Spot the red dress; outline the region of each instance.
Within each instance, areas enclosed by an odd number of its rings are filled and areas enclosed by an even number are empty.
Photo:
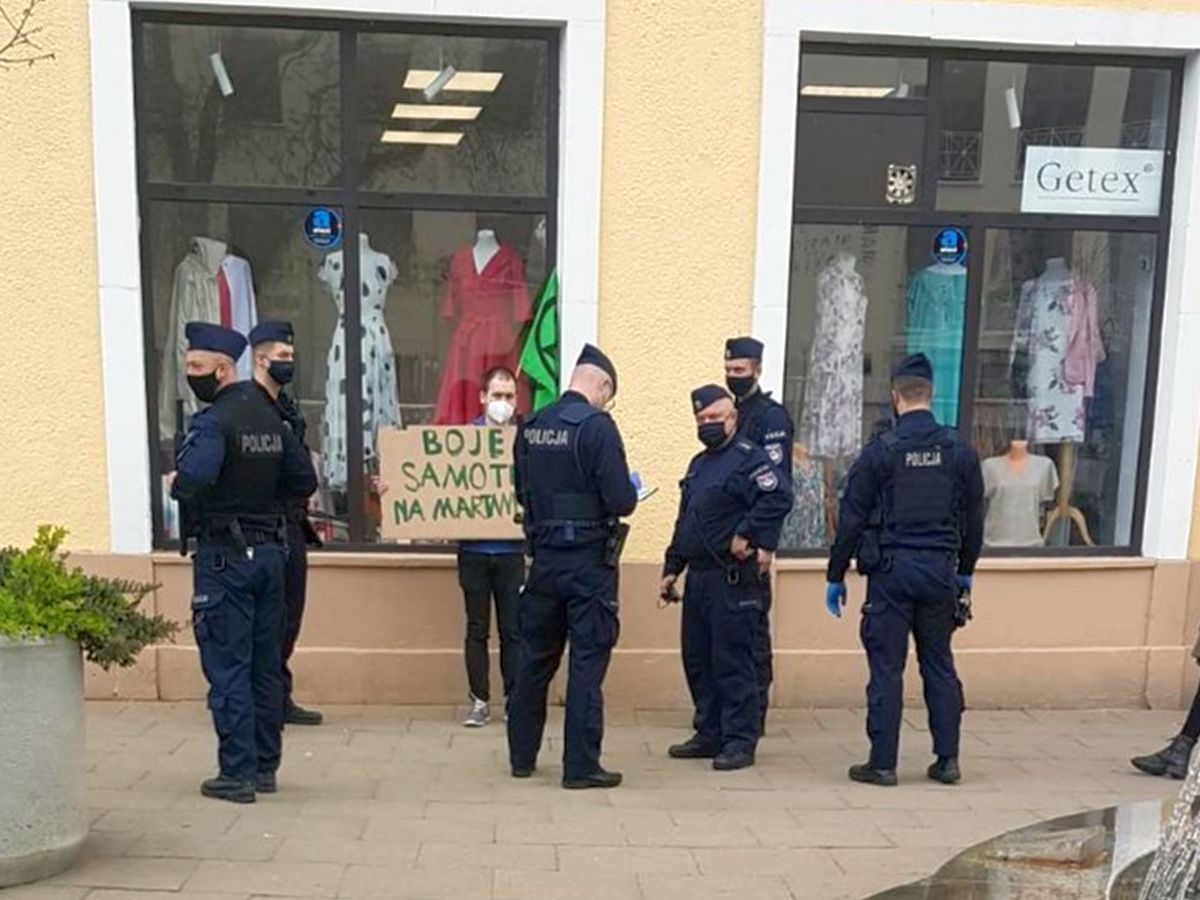
[[[496,366],[506,366],[515,372],[519,351],[517,344],[522,325],[531,318],[532,312],[522,262],[516,250],[502,244],[481,271],[477,273],[472,247],[461,248],[451,259],[441,314],[444,319],[460,319],[450,340],[435,407],[434,424],[445,425],[470,424],[480,415],[480,381],[488,370]],[[526,391],[521,391],[521,406],[524,413]]]

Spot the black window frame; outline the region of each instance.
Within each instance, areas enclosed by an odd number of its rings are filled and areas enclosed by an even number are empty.
[[[359,235],[363,210],[440,211],[543,215],[546,223],[548,274],[557,267],[561,28],[359,18],[207,13],[134,9],[132,19],[138,208],[141,223],[148,221],[150,203],[159,201],[253,205],[328,206],[341,209],[345,265],[346,371],[347,375],[346,422],[360,422],[362,417],[361,302]],[[145,76],[143,30],[146,25],[181,25],[323,31],[339,36],[339,94],[341,109],[341,169],[336,185],[319,187],[250,186],[167,182],[149,179],[147,170],[143,80]],[[369,33],[534,40],[547,44],[546,176],[544,196],[514,196],[440,192],[367,191],[359,186],[358,102],[361,95],[357,62],[358,37]],[[159,368],[154,348],[152,259],[144,230],[139,235],[144,360],[151,477],[152,546],[157,550],[178,550],[180,541],[166,539],[162,508],[162,476],[157,423]],[[361,428],[347,427],[349,541],[326,544],[328,552],[452,553],[454,545],[428,543],[398,544],[367,540],[366,512],[360,498],[366,497]]]
[[[804,53],[849,56],[919,57],[928,60],[928,82],[924,98],[902,99],[807,97],[800,93],[800,80],[797,74],[797,117],[793,165],[798,167],[803,145],[799,113],[820,111],[923,116],[925,123],[925,139],[916,199],[909,207],[808,206],[800,202],[794,178],[791,226],[868,225],[936,228],[954,226],[965,231],[970,247],[983,248],[988,230],[1042,230],[1143,233],[1155,235],[1155,267],[1148,351],[1130,543],[1121,545],[1008,548],[984,548],[986,557],[1062,557],[1141,556],[1144,539],[1146,500],[1158,387],[1163,315],[1183,83],[1184,59],[1173,56],[1159,57],[1086,53],[988,50],[947,46],[868,45],[819,41],[801,41],[801,68]],[[1160,208],[1157,216],[1125,217],[1007,212],[938,211],[936,207],[939,183],[941,139],[940,117],[945,63],[952,60],[1166,69],[1171,75]],[[973,423],[978,376],[979,330],[984,284],[984,252],[969,254],[957,431],[969,442]],[[823,547],[783,551],[781,555],[798,558],[822,557],[828,553]]]

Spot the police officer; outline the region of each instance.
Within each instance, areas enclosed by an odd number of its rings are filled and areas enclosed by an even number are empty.
[[[254,802],[256,792],[274,793],[280,757],[283,704],[280,649],[282,640],[286,504],[311,495],[318,483],[309,455],[253,383],[238,383],[235,362],[246,348],[245,336],[209,323],[187,323],[187,379],[197,398],[212,405],[195,416],[177,457],[171,495],[187,506],[198,544],[194,559],[193,624],[203,670],[210,687],[208,699],[219,741],[219,775],[202,783],[201,793],[208,797],[242,803]]]
[[[960,593],[969,592],[983,536],[983,480],[977,455],[952,429],[940,427],[930,411],[934,380],[929,360],[920,353],[905,358],[892,373],[892,401],[898,415],[895,426],[868,443],[850,470],[840,508],[839,524],[827,571],[826,605],[831,614],[839,616],[846,600],[845,572],[876,507],[880,509],[878,544],[881,558],[859,566],[869,577],[860,634],[869,662],[867,731],[872,746],[868,763],[850,768],[851,780],[876,785],[895,786],[904,673],[910,631],[915,641],[936,758],[926,774],[935,781],[951,785],[961,780],[958,758],[963,694],[955,669],[951,647]]]
[[[661,589],[663,599],[674,599],[677,577],[687,568],[682,618],[682,652],[684,668],[695,709],[693,738],[668,750],[670,757],[712,759],[714,770],[735,770],[753,765],[762,720],[754,650],[769,577],[769,564],[793,501],[791,486],[780,479],[764,449],[736,435],[737,413],[729,393],[715,384],[693,390],[691,398],[698,436],[705,449],[694,457],[681,484],[681,501],[672,541],[666,552]]]
[[[517,494],[524,511],[524,528],[533,559],[518,614],[523,656],[509,713],[508,732],[512,776],[525,779],[533,773],[544,732],[548,686],[559,665],[566,640],[571,641],[564,730],[563,787],[572,789],[611,788],[621,784],[621,773],[605,771],[600,762],[603,721],[602,684],[619,631],[617,581],[620,549],[628,529],[617,520],[632,513],[638,501],[619,432],[611,417],[602,411],[617,394],[617,373],[612,363],[599,349],[587,344],[577,361],[567,393],[520,427],[515,444]]]
[[[282,647],[282,673],[284,693],[284,723],[292,725],[320,725],[323,721],[322,713],[297,706],[293,700],[293,675],[288,665],[300,634],[306,594],[308,547],[322,544],[309,518],[307,500],[297,500],[286,505],[288,550],[285,566],[284,619]],[[294,400],[282,389],[293,381],[295,370],[294,332],[291,323],[282,321],[263,321],[250,331],[249,340],[254,359],[254,378],[282,420],[308,452],[306,441],[307,424]]]
[[[790,487],[792,483],[791,455],[794,436],[794,425],[786,409],[760,388],[764,344],[753,337],[738,337],[727,340],[725,347],[725,367],[726,385],[735,397],[738,415],[738,435],[763,448],[777,472],[779,479]],[[772,600],[769,582],[766,587],[755,645],[755,655],[760,711],[760,731],[764,734],[773,674],[773,659],[769,616]]]

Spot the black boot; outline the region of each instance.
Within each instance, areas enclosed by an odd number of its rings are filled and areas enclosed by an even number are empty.
[[[724,748],[713,760],[713,769],[719,771],[733,771],[753,766],[755,762],[755,754],[753,749],[743,748]]]
[[[277,784],[276,773],[265,771],[256,774],[255,783],[256,793],[273,794],[277,792]]]
[[[1175,779],[1184,779],[1187,775],[1191,754],[1197,740],[1181,734],[1175,737],[1169,745],[1159,752],[1146,756],[1136,757],[1131,760],[1132,765],[1144,773],[1155,776],[1168,775]]]
[[[294,704],[290,704],[286,709],[284,718],[285,724],[307,726],[317,726],[323,724],[323,715],[319,712],[305,709]]]
[[[720,746],[703,738],[699,734],[695,734],[685,742],[670,746],[667,753],[673,759],[711,759],[717,756],[720,750]]]
[[[568,789],[588,789],[597,788],[602,789],[615,788],[623,782],[621,773],[607,771],[601,768],[590,774],[580,778],[571,778],[563,777],[562,786]]]
[[[848,772],[850,780],[860,783],[881,786],[896,786],[898,781],[895,769],[889,770],[876,769],[868,765],[853,765]]]
[[[957,758],[949,757],[938,757],[936,761],[928,767],[927,774],[928,778],[946,785],[955,785],[961,780],[961,773]]]
[[[245,781],[221,775],[203,782],[201,786],[201,794],[206,797],[237,803],[255,803],[255,783],[249,780]]]

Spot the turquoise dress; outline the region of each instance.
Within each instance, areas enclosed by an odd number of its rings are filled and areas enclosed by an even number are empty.
[[[923,352],[931,360],[934,376],[934,395],[932,411],[938,422],[949,427],[956,427],[961,373],[966,291],[966,272],[959,267],[943,267],[934,265],[919,271],[910,279],[907,296],[907,354]]]

